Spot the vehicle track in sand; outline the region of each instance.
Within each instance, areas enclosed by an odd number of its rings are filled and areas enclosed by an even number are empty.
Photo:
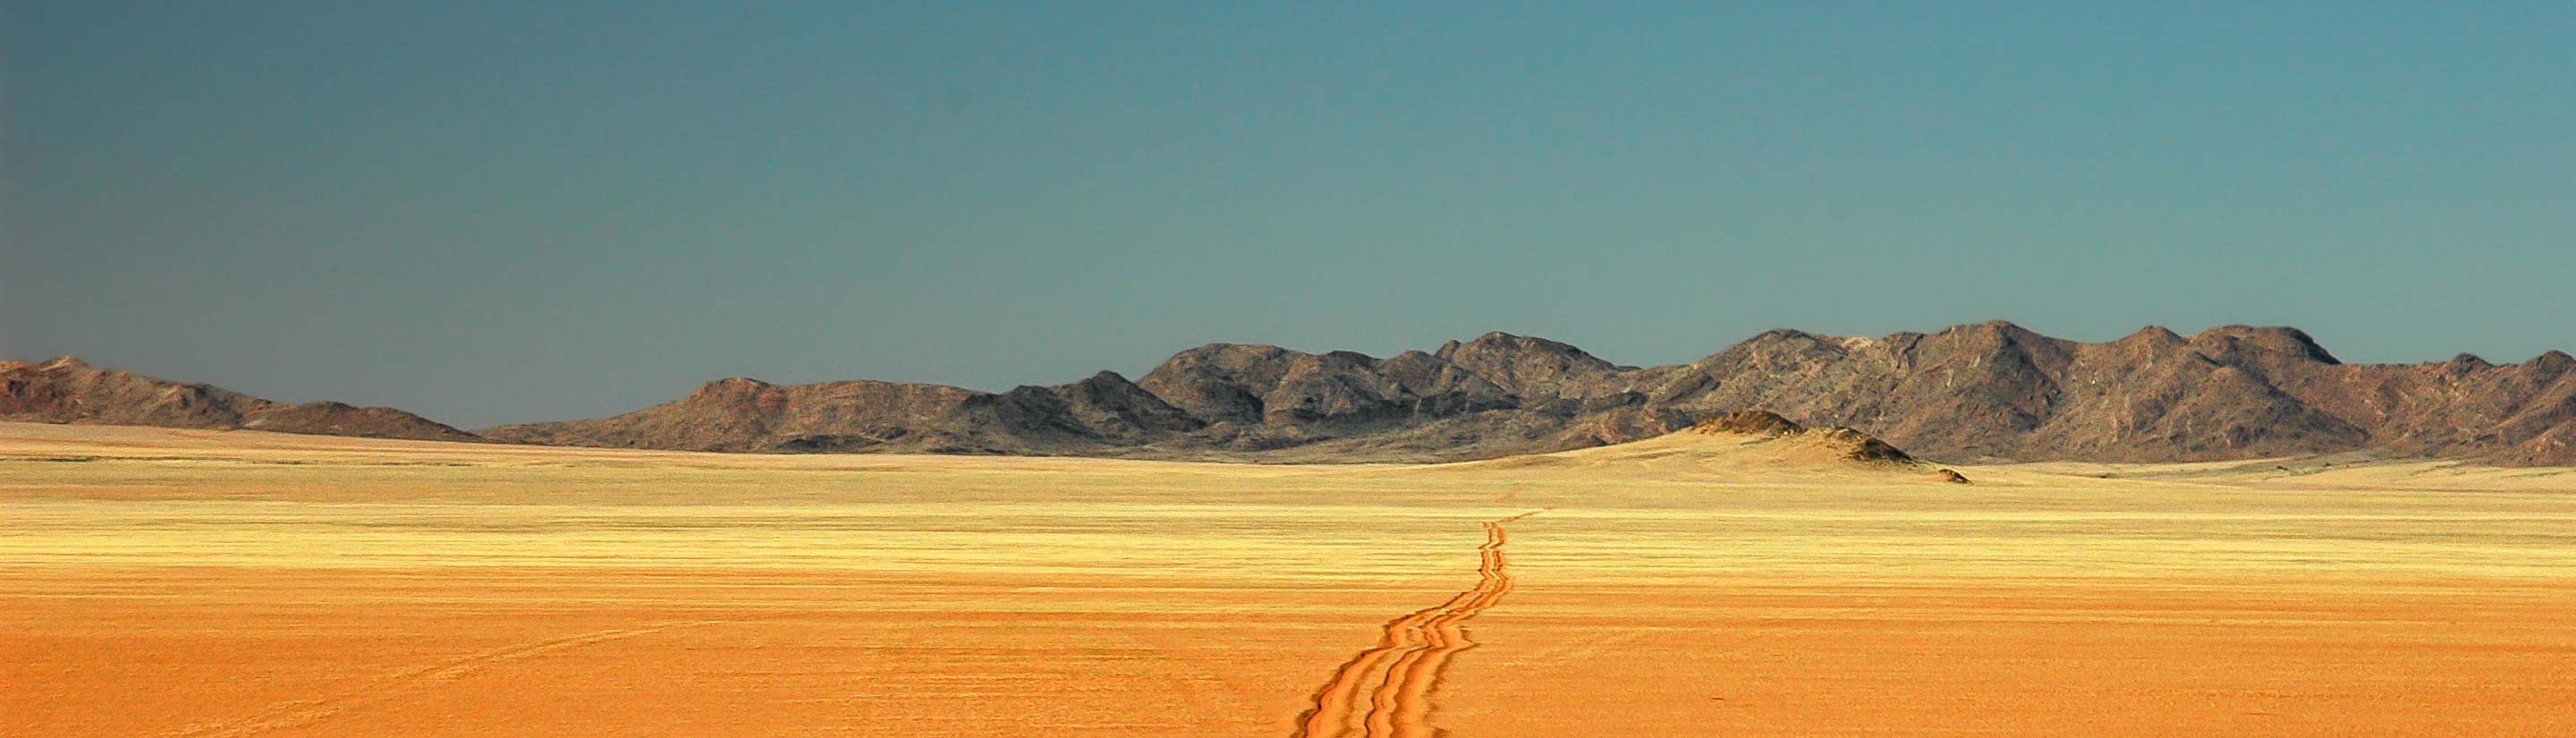
[[[1513,586],[1504,549],[1508,537],[1504,525],[1539,513],[1531,511],[1483,523],[1486,539],[1480,547],[1479,583],[1440,604],[1395,618],[1384,625],[1378,642],[1345,663],[1312,695],[1311,707],[1299,716],[1292,738],[1422,738],[1441,734],[1429,724],[1430,699],[1454,655],[1477,646],[1465,631],[1462,623],[1494,605]]]
[[[307,725],[356,709],[396,699],[405,693],[430,685],[452,681],[497,666],[534,659],[570,649],[653,634],[675,629],[715,624],[720,620],[661,622],[638,628],[601,630],[503,647],[439,662],[412,667],[379,676],[360,687],[321,699],[285,701],[244,717],[226,721],[190,725],[166,734],[166,738],[238,738]]]

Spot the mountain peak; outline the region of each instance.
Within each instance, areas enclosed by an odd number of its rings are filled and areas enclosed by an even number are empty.
[[[1967,334],[2010,337],[2037,336],[2041,335],[2015,323],[1999,319],[1969,324],[1955,325],[1943,330],[1939,334]]]
[[[1528,351],[1555,354],[1589,356],[1589,354],[1570,344],[1534,336],[1526,336],[1499,331],[1490,331],[1464,343],[1453,341],[1444,343],[1433,355],[1443,359],[1451,359],[1463,352]]]
[[[1999,320],[1992,320],[1972,326],[1978,334],[1994,336],[2009,343],[2038,345],[2042,344],[2063,345],[2072,346],[2074,342],[2041,333],[2009,321]]]
[[[1610,381],[1622,368],[1572,345],[1547,339],[1496,332],[1485,333],[1469,343],[1447,343],[1433,356],[1510,393],[1533,397],[1558,397],[1590,394],[1594,387]]]
[[[1770,342],[1788,340],[1815,340],[1823,337],[1819,335],[1798,329],[1782,327],[1765,330],[1747,339],[1744,343],[1757,342]]]
[[[744,377],[729,377],[706,382],[694,394],[706,395],[711,394],[733,394],[771,388],[777,386],[768,382],[754,378]]]
[[[2120,343],[2141,342],[2157,344],[2181,345],[2186,343],[2186,339],[2178,333],[2160,325],[2147,325],[2116,342]]]
[[[2213,327],[2191,337],[2190,342],[2223,362],[2240,357],[2259,355],[2265,358],[2297,360],[2338,366],[2341,362],[2306,333],[2296,328],[2281,326],[2259,327],[2239,324]]]
[[[2545,352],[2529,361],[2529,365],[2553,371],[2564,371],[2571,368],[2576,368],[2576,356],[2572,356],[2563,351],[2554,349]]]

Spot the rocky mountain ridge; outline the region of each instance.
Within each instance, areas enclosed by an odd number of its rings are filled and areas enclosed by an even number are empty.
[[[504,426],[482,432],[497,440],[568,445],[744,451],[875,451],[1084,455],[1272,461],[1417,461],[1468,459],[1579,448],[1654,437],[1736,410],[1762,409],[1810,426],[1850,426],[1920,456],[1951,461],[2047,460],[2190,461],[2366,451],[2385,455],[2465,458],[2514,465],[2576,465],[2576,360],[2556,350],[2522,364],[2496,365],[2470,356],[2417,365],[2344,364],[2298,329],[2222,326],[2187,337],[2155,326],[2111,342],[2086,343],[2048,337],[2003,321],[1865,339],[1771,330],[1690,364],[1643,368],[1617,365],[1560,342],[1502,333],[1382,358],[1344,351],[1309,353],[1273,346],[1218,343],[1182,351],[1134,382],[1108,371],[1072,384],[986,393],[936,385],[848,382],[779,387],[747,379],[721,380],[677,401],[606,419]]]
[[[175,382],[90,365],[70,356],[44,362],[0,361],[0,420],[214,429],[242,429],[311,434],[449,441],[481,441],[477,436],[400,410],[381,407],[358,407],[339,402],[279,403],[200,383]]]
[[[1381,358],[1345,351],[1310,353],[1273,346],[1217,343],[1181,351],[1136,380],[1109,371],[1063,385],[984,392],[947,386],[857,380],[781,386],[743,377],[714,381],[677,400],[609,418],[509,425],[479,431],[481,439],[530,444],[748,452],[893,452],[1072,455],[1277,462],[1447,461],[1575,449],[1655,437],[1736,411],[1763,410],[1808,427],[1847,426],[1917,456],[1949,462],[2072,460],[2123,462],[2195,461],[2358,452],[2386,457],[2440,457],[2509,465],[2576,465],[2576,359],[2556,350],[2522,363],[2499,365],[2468,355],[2425,364],[2345,364],[2297,328],[2222,326],[2186,336],[2155,326],[2100,344],[2057,339],[2001,321],[1867,339],[1771,330],[1686,365],[1622,366],[1557,341],[1500,333]],[[232,428],[449,440],[479,437],[396,410],[321,403],[286,405],[202,385],[162,381],[64,360],[0,363],[0,419]]]

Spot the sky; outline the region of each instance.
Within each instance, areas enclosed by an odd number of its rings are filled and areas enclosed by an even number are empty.
[[[2471,352],[2502,363],[2576,345],[2576,8],[2562,2],[1994,3],[748,3],[148,3],[0,2],[0,359],[77,355],[98,364],[290,400],[392,405],[463,427],[614,414],[676,397],[715,377],[931,381],[989,390],[1073,381],[1105,368],[1136,377],[1175,351],[1216,340],[1385,355],[1497,330],[1556,338],[1625,364],[1682,363],[1773,327],[1866,336],[2002,318],[2067,339],[2111,340],[2144,326],[2299,325],[2347,361],[2417,362]]]

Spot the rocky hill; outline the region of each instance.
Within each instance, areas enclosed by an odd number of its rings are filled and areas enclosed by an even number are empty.
[[[1571,475],[1580,479],[1605,474],[1628,478],[1661,478],[1682,481],[1751,481],[1775,483],[1789,477],[1866,483],[1903,482],[1966,484],[1972,481],[1956,471],[1921,461],[1882,441],[1848,427],[1808,428],[1766,411],[1748,410],[1724,414],[1675,432],[1641,440],[1581,449],[1448,464],[1402,467],[1396,473],[1422,472],[1448,474],[1502,473],[1516,479]]]
[[[506,426],[482,431],[495,440],[593,446],[752,451],[907,451],[1300,461],[1455,460],[1582,448],[1656,437],[1736,410],[1763,409],[1809,426],[1848,426],[1924,457],[1951,461],[2032,460],[2179,461],[2365,451],[2394,456],[2439,456],[2524,465],[2576,465],[2576,359],[2555,351],[2521,364],[2497,365],[2469,356],[2420,365],[2346,365],[2297,329],[2226,326],[2187,336],[2153,327],[2105,344],[2074,342],[1997,322],[1873,338],[1832,337],[1787,330],[1766,332],[1690,364],[1644,368],[1615,365],[1564,343],[1500,333],[1384,358],[1343,351],[1314,354],[1272,346],[1213,344],[1180,352],[1135,382],[1108,371],[1071,384],[988,393],[943,386],[856,381],[781,387],[743,378],[715,382],[680,400],[612,418]]]
[[[0,420],[217,429],[244,429],[294,433],[429,440],[478,441],[472,434],[393,408],[353,406],[335,402],[292,404],[275,402],[203,384],[173,382],[122,371],[92,366],[68,356],[44,362],[0,361]]]
[[[1786,419],[1778,414],[1760,410],[1745,410],[1733,412],[1695,424],[1685,432],[1700,435],[1750,437],[1759,442],[1787,441],[1779,445],[1799,447],[1832,460],[1858,463],[1920,464],[1913,457],[1883,441],[1847,427],[1807,428]]]
[[[484,430],[481,435],[497,440],[535,444],[732,451],[906,451],[944,453],[1071,453],[1137,446],[1204,428],[1207,423],[1169,404],[1111,371],[1053,388],[1023,387],[999,395],[937,385],[852,381],[786,386],[739,378],[714,381],[678,400],[607,419],[510,425]]]

